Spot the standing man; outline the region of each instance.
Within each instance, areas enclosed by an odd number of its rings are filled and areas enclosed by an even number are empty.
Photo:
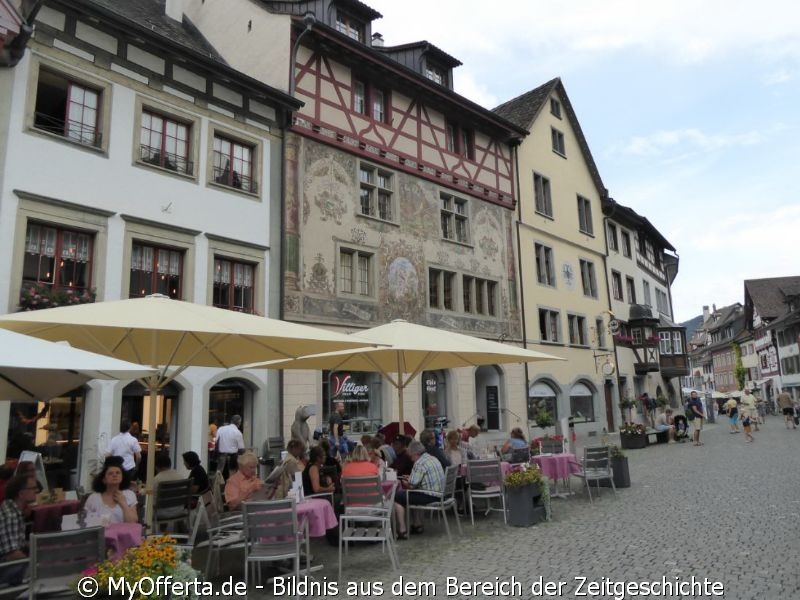
[[[692,391],[687,406],[687,417],[693,426],[693,446],[701,446],[704,444],[700,440],[700,434],[702,430],[705,416],[702,403],[696,391]]]
[[[226,480],[229,478],[230,472],[238,470],[238,455],[243,453],[245,448],[243,436],[240,429],[242,419],[240,415],[232,415],[230,423],[218,428],[215,441],[218,454],[218,458],[217,471],[221,470],[223,475]]]
[[[122,469],[127,475],[129,481],[134,481],[138,479],[137,474],[137,468],[141,460],[141,455],[142,449],[137,439],[130,433],[131,425],[129,420],[123,419],[120,424],[120,432],[112,438],[109,444],[109,449],[108,456],[116,456],[122,458]]]
[[[349,452],[349,447],[344,436],[343,420],[344,406],[344,402],[336,402],[334,411],[329,417],[328,423],[329,427],[329,439],[331,446],[331,452],[334,459],[338,453],[343,460]]]
[[[798,429],[794,419],[794,403],[789,393],[785,390],[782,390],[777,399],[779,409],[781,409],[785,422],[786,428],[789,429],[791,423],[792,429]]]
[[[757,400],[750,390],[745,389],[741,398],[742,418],[743,420],[748,417],[754,426],[756,431],[759,431],[758,422],[757,405]]]
[[[0,560],[4,562],[27,558],[27,543],[25,535],[25,527],[24,514],[30,505],[35,501],[38,487],[35,476],[28,474],[14,476],[5,487],[6,500],[0,506]],[[3,570],[3,575],[0,583],[7,583],[13,585],[17,585],[22,582],[28,565],[23,565],[18,569]]]

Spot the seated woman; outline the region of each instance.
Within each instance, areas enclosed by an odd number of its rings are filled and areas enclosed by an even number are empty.
[[[671,408],[666,408],[665,411],[660,413],[656,418],[654,426],[655,430],[659,432],[669,431],[669,443],[673,442],[675,437],[675,427],[674,427],[672,414],[673,412]]]
[[[304,495],[308,495],[324,493],[333,493],[336,485],[321,473],[321,468],[325,462],[325,452],[321,446],[318,445],[311,448],[309,456],[309,460],[302,475]]]
[[[452,430],[447,433],[445,440],[445,453],[449,459],[452,466],[459,466],[467,463],[467,455],[465,450],[461,445],[461,434],[456,430]]]
[[[119,523],[136,523],[138,519],[136,494],[128,489],[129,485],[128,475],[122,470],[122,461],[120,457],[108,457],[105,462],[103,468],[93,480],[92,488],[94,492],[87,499],[84,506],[87,520],[105,525]]]
[[[258,460],[253,452],[246,452],[238,457],[238,462],[239,470],[232,474],[226,482],[224,494],[227,506],[232,510],[237,510],[241,508],[241,504],[250,499],[259,490],[264,487],[264,483],[257,475],[257,466]]]
[[[370,442],[366,447],[369,459],[378,469],[379,473],[386,469],[387,464],[381,453],[381,449],[382,445],[381,441],[373,437]]]
[[[518,427],[516,427],[511,430],[509,438],[502,447],[501,452],[502,455],[510,454],[515,450],[525,450],[529,448],[529,445],[524,436],[522,429]]]
[[[210,484],[208,476],[202,465],[199,457],[197,453],[193,451],[186,451],[182,456],[185,468],[189,470],[189,477],[192,481],[191,490],[193,494],[202,494],[210,488]]]
[[[304,470],[305,466],[303,457],[305,446],[302,441],[295,439],[289,441],[287,445],[287,455],[280,467],[280,476],[274,496],[277,499],[282,499],[286,497],[294,481],[295,474]]]
[[[348,460],[344,465],[342,469],[342,477],[356,477],[373,476],[378,475],[379,469],[377,465],[371,461],[367,450],[364,446],[360,445],[355,447]]]

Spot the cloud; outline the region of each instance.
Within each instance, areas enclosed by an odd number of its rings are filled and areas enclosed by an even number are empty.
[[[668,152],[680,151],[684,155],[689,154],[693,151],[710,152],[730,147],[749,146],[763,143],[766,138],[763,131],[754,131],[730,134],[721,133],[713,134],[708,134],[693,128],[673,130],[662,130],[647,136],[635,136],[618,148],[618,152],[630,155],[644,157],[654,157],[661,156]]]
[[[786,83],[794,79],[794,74],[790,72],[787,68],[778,68],[776,70],[766,74],[763,80],[764,84],[768,86],[778,85]]]

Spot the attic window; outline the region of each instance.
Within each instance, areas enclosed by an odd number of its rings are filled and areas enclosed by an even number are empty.
[[[551,114],[557,118],[561,120],[561,106],[558,100],[551,98],[550,101],[550,106]]]
[[[425,69],[425,77],[443,86],[447,86],[448,84],[447,70],[441,66],[434,63],[427,62]]]
[[[336,30],[355,40],[364,43],[364,37],[365,26],[363,22],[356,19],[349,15],[337,11],[336,22]]]

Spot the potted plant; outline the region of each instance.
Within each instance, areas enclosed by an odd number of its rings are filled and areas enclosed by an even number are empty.
[[[610,445],[611,466],[613,471],[613,479],[615,488],[626,488],[630,487],[630,475],[629,471],[628,458],[619,446],[614,445]]]
[[[509,511],[508,522],[512,526],[523,527],[531,526],[545,518],[545,508],[536,500],[541,498],[547,489],[541,471],[534,465],[523,465],[520,470],[513,471],[505,477],[506,504]]]
[[[656,404],[658,408],[663,409],[669,404],[668,399],[662,394],[664,393],[659,393],[656,397]]]
[[[30,311],[56,307],[95,302],[96,296],[95,290],[79,290],[68,288],[58,288],[40,283],[26,284],[20,289],[19,311]]]
[[[619,407],[621,411],[622,417],[626,422],[632,420],[631,413],[632,408],[635,406],[635,402],[629,395],[620,399],[619,403]]]
[[[554,425],[554,421],[553,417],[550,412],[545,409],[540,409],[536,414],[536,420],[537,426],[541,428],[544,432],[544,437],[546,438],[550,437],[547,430]]]
[[[647,443],[646,428],[643,424],[638,423],[626,422],[620,429],[620,441],[622,449],[640,449],[646,447]]]

